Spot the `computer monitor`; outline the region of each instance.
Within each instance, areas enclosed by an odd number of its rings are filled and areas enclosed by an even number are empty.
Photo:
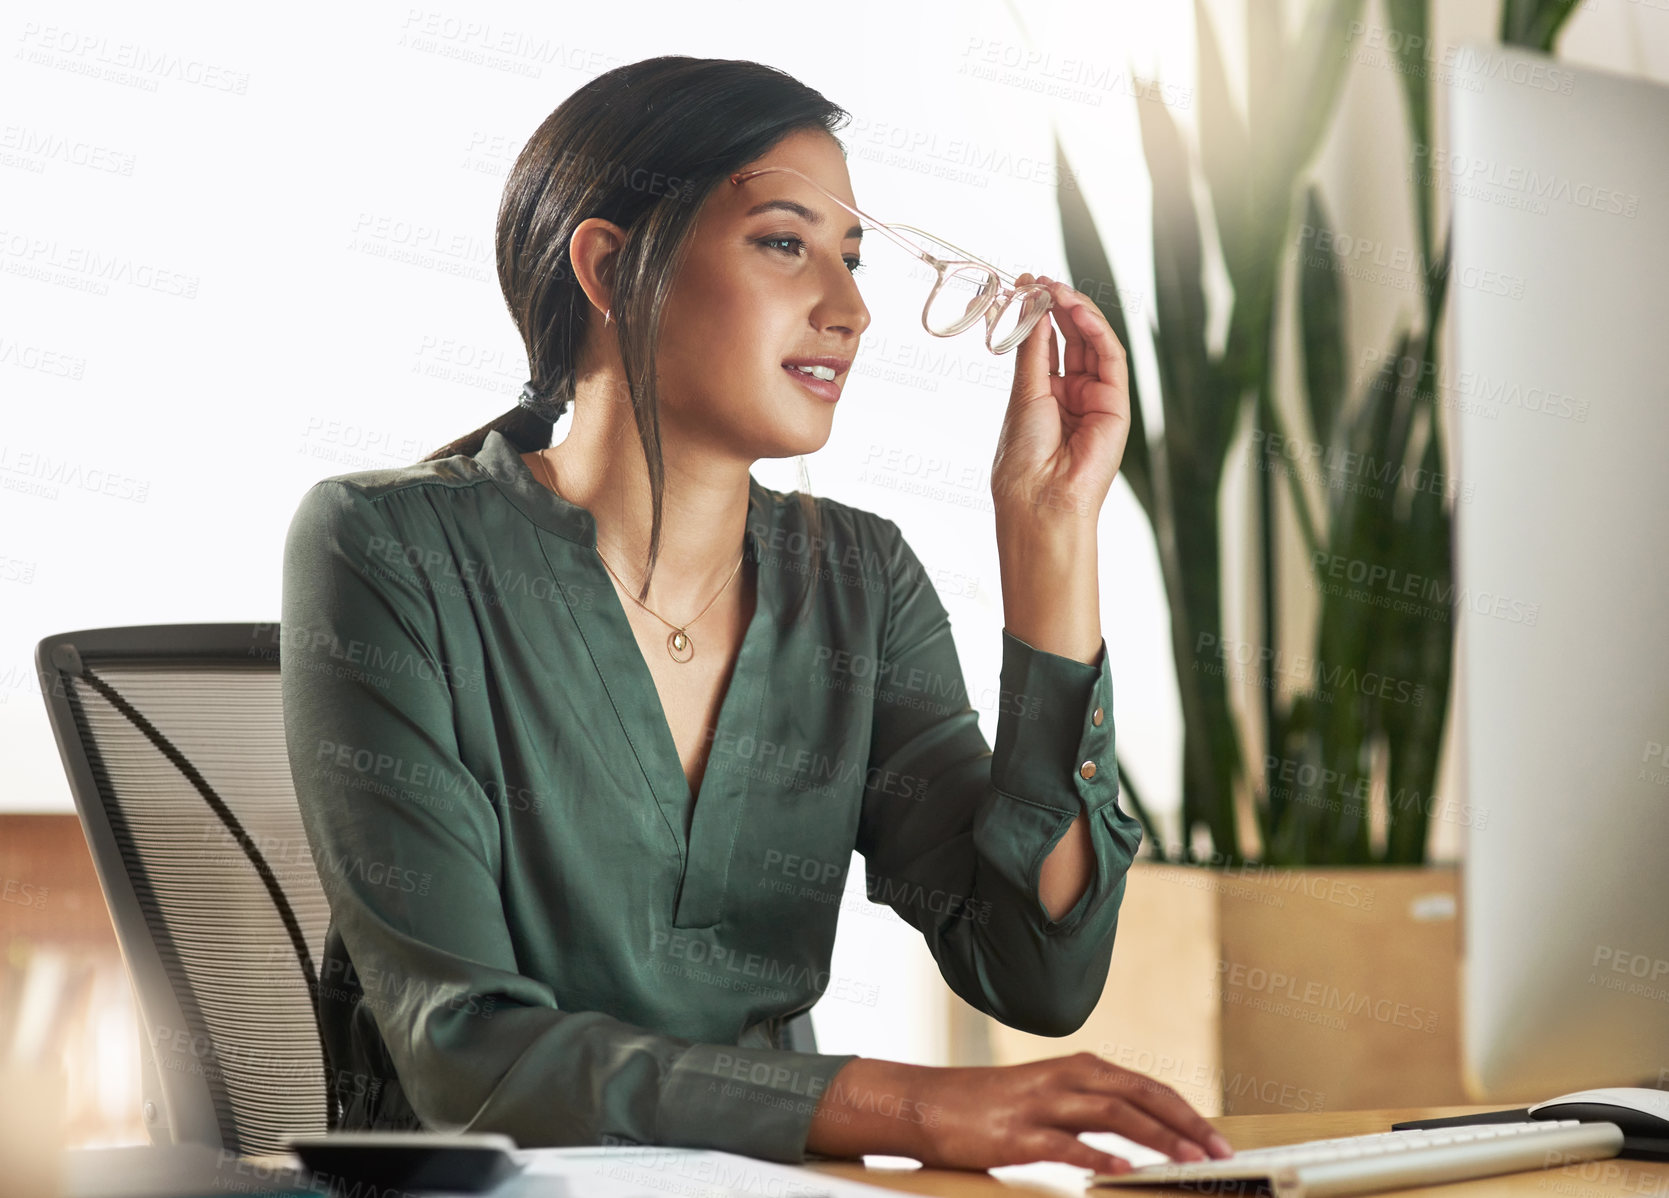
[[[1482,816],[1468,828],[1463,871],[1463,1053],[1466,1084],[1478,1102],[1535,1100],[1594,1085],[1669,1086],[1669,88],[1480,43],[1458,55],[1447,145],[1430,147],[1423,166],[1452,197],[1454,254],[1449,282],[1450,336],[1438,393],[1448,412],[1455,488],[1458,627],[1454,744],[1467,802]]]

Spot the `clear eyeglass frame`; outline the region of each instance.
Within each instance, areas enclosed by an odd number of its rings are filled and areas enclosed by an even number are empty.
[[[888,224],[839,199],[803,172],[782,165],[735,172],[728,177],[733,186],[759,175],[780,172],[798,177],[843,209],[858,218],[863,228],[878,230],[935,271],[936,278],[922,309],[922,325],[932,335],[942,337],[957,336],[983,317],[986,325],[985,343],[989,351],[1000,356],[1022,342],[1053,304],[1047,287],[1038,283],[1020,284],[1014,276],[943,239],[909,224]],[[945,327],[934,328],[928,317],[948,282],[962,276],[972,277],[971,271],[984,271],[984,278],[973,291],[964,313]],[[1022,305],[1015,327],[994,344],[992,338],[1009,305],[1017,301]],[[942,258],[930,253],[903,236],[900,229],[930,241],[960,257]]]

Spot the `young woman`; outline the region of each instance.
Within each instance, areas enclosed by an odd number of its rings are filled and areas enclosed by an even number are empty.
[[[787,1047],[783,1027],[827,992],[871,998],[828,970],[850,853],[864,854],[869,895],[920,930],[954,992],[1010,1026],[1057,1037],[1082,1026],[1102,992],[1139,825],[1118,807],[1110,680],[1099,620],[1095,528],[1129,430],[1125,356],[1102,315],[1076,290],[1045,279],[1054,309],[1019,346],[992,478],[1004,605],[1001,708],[994,754],[968,702],[946,610],[894,521],[834,501],[768,491],[751,477],[753,461],[814,452],[830,435],[838,393],[870,317],[855,281],[861,229],[829,196],[854,204],[837,129],[847,113],[789,76],[752,62],[660,57],[608,71],[577,91],[541,125],[512,167],[497,225],[499,277],[533,372],[517,408],[416,465],[323,479],[301,500],[285,546],[282,684],[293,779],[331,912],[318,1011],[346,1127],[505,1131],[524,1146],[624,1142],[713,1147],[783,1161],[882,1153],[973,1169],[1049,1158],[1107,1172],[1129,1166],[1077,1139],[1079,1130],[1112,1130],[1186,1160],[1229,1151],[1173,1089],[1084,1053],[1007,1068],[933,1068]],[[572,431],[552,446],[552,422],[573,403]],[[832,365],[833,386],[800,368]]]

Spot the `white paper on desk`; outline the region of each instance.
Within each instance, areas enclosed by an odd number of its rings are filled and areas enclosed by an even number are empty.
[[[652,1146],[524,1149],[513,1154],[525,1164],[515,1187],[516,1198],[565,1195],[569,1198],[763,1198],[898,1198],[897,1191],[838,1178],[825,1173],[716,1150]]]
[[[1045,1161],[1018,1165],[995,1167],[987,1171],[1000,1181],[1025,1184],[1059,1191],[1066,1194],[1079,1194],[1086,1190],[1093,1171],[1061,1162]],[[1170,1160],[1165,1154],[1111,1132],[1082,1132],[1076,1138],[1096,1149],[1121,1157],[1137,1167]],[[1106,1194],[1108,1189],[1096,1189],[1095,1194]]]

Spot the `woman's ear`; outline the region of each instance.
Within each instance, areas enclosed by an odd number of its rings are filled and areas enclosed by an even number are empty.
[[[603,218],[593,217],[582,221],[575,229],[570,239],[569,256],[576,280],[598,313],[607,311],[612,305],[612,296],[618,256],[624,242],[624,231],[617,225]]]

